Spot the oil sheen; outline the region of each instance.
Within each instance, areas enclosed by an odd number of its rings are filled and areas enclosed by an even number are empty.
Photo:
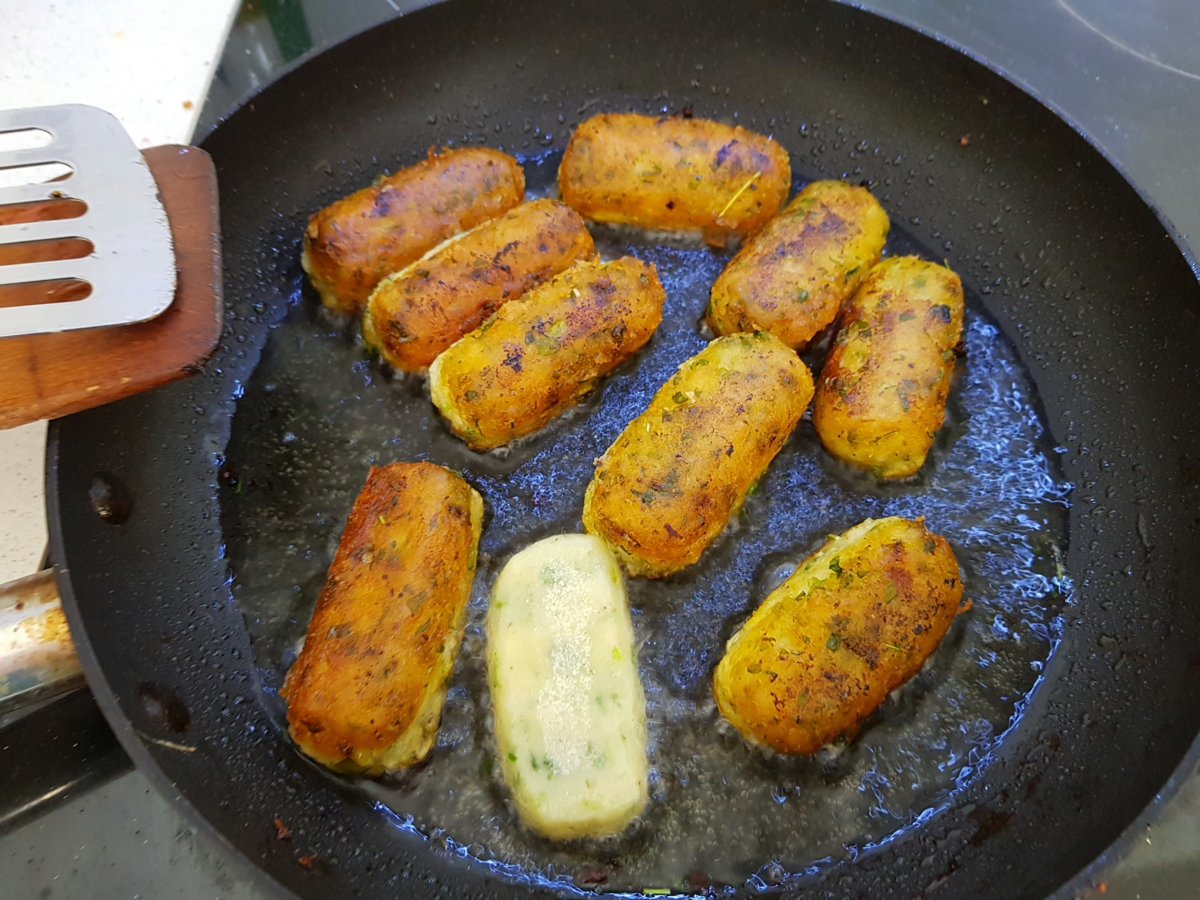
[[[279,688],[298,651],[343,527],[369,466],[401,460],[430,460],[459,471],[483,494],[488,511],[467,632],[450,687],[436,748],[427,764],[392,780],[356,782],[380,807],[380,826],[416,831],[502,878],[574,888],[633,889],[744,885],[761,888],[833,865],[934,816],[988,764],[1020,716],[1058,642],[1072,586],[1063,568],[1070,486],[1062,479],[1032,381],[969,285],[964,345],[945,423],[927,465],[911,483],[885,484],[846,469],[824,453],[806,417],[738,517],[696,565],[667,581],[630,580],[629,589],[649,730],[650,799],[643,816],[621,837],[553,844],[520,826],[495,762],[482,628],[489,594],[498,569],[517,551],[549,534],[579,531],[582,498],[598,458],[681,362],[705,346],[701,323],[711,286],[729,256],[683,243],[655,243],[633,233],[596,228],[597,245],[606,260],[626,253],[655,263],[668,295],[662,327],[643,352],[602,384],[581,408],[504,453],[475,454],[450,435],[431,404],[422,380],[392,376],[365,355],[356,327],[331,319],[307,288],[274,331],[235,414],[221,503],[235,597],[245,615],[265,689],[262,700],[286,735]],[[763,598],[824,538],[872,516],[919,517],[952,542],[972,604],[920,675],[895,693],[854,741],[803,759],[774,756],[748,746],[717,716],[710,679],[725,642]],[[557,158],[526,161],[531,196],[551,191]],[[896,225],[886,253],[916,253],[939,261]],[[804,359],[819,374],[821,342]]]

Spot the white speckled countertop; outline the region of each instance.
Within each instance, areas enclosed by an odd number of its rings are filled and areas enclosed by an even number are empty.
[[[139,147],[189,140],[238,0],[204,0],[186,5],[153,0],[4,0],[4,28],[0,30],[0,110],[72,102],[100,106],[118,117]],[[46,542],[43,482],[45,423],[0,432],[0,584],[38,569]]]

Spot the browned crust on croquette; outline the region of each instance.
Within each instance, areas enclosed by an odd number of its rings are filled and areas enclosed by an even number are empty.
[[[811,754],[840,736],[852,737],[890,692],[914,676],[940,643],[961,607],[963,588],[958,565],[947,540],[926,530],[923,520],[886,519],[862,523],[809,556],[783,585],[773,591],[731,640],[714,674],[714,694],[723,716],[747,739],[785,753]]]
[[[661,578],[694,563],[724,528],[790,436],[807,407],[813,391],[810,373],[794,352],[766,333],[719,338],[681,366],[638,418],[631,422],[597,463],[595,475],[585,494],[583,521],[587,530],[605,539],[629,573]]]
[[[558,181],[561,198],[590,220],[655,230],[698,235],[713,246],[725,246],[759,230],[786,200],[792,184],[788,152],[773,139],[742,128],[699,118],[655,117],[633,114],[601,114],[584,121],[574,132],[561,163]]]
[[[390,768],[382,763],[402,745],[401,764],[413,764],[425,755],[432,744],[447,683],[462,635],[482,524],[482,502],[478,494],[457,475],[430,463],[399,463],[373,469],[353,507],[309,628],[302,652],[286,678],[283,692],[292,739],[309,755],[333,768],[374,771]]]
[[[963,328],[964,302],[960,277],[945,267],[913,257],[889,258],[871,270],[857,294],[844,309],[835,341],[819,379],[813,408],[813,422],[824,447],[836,458],[888,480],[912,476],[921,469],[942,425]]]
[[[523,200],[525,185],[523,169],[513,157],[489,148],[431,150],[426,160],[379,179],[374,184],[336,202],[316,213],[306,226],[302,262],[327,307],[344,315],[361,311],[372,291],[383,278],[401,269],[452,236],[508,211]]]
[[[598,381],[642,349],[660,324],[666,295],[653,265],[627,256],[609,263],[583,262],[503,307],[481,327],[457,342],[436,359],[430,373],[431,397],[456,434],[477,450],[492,449],[538,430],[584,398]]]
[[[383,281],[372,294],[364,318],[364,337],[395,369],[422,373],[440,353],[480,325],[500,307],[553,277],[579,261],[596,259],[595,245],[582,219],[572,209],[557,201],[542,199],[525,204],[462,235]]]

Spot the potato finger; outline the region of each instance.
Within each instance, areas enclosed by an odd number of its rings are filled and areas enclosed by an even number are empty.
[[[839,181],[818,181],[807,186],[784,210],[744,245],[713,285],[707,320],[717,335],[758,330],[769,331],[791,347],[800,351],[835,319],[844,301],[852,296],[868,270],[880,259],[891,223],[876,199],[866,189]]]
[[[568,534],[543,539],[512,557],[496,580],[487,619],[488,677],[493,704],[499,761],[522,820],[549,838],[561,840],[618,833],[642,810],[649,796],[645,700],[639,677],[629,608],[620,569],[602,542],[590,535]]]
[[[665,293],[652,265],[627,257],[608,263],[580,263],[500,309],[489,321],[438,356],[429,372],[432,400],[455,432],[474,450],[488,450],[536,431],[580,401],[598,381],[643,348],[661,322]]]
[[[913,476],[922,466],[943,422],[963,324],[964,304],[961,280],[952,270],[914,257],[889,258],[871,270],[859,291],[844,310],[835,343],[820,375],[812,419],[824,447],[836,458],[888,480]]]
[[[375,184],[338,201],[314,215],[306,229],[301,263],[327,308],[345,314],[361,312],[371,292],[383,278],[407,266],[450,237],[508,211],[522,201],[525,187],[524,173],[517,161],[508,155],[485,147],[431,152],[426,160],[378,180]]]
[[[747,739],[786,753],[813,753],[839,736],[852,736],[889,693],[915,675],[939,644],[961,608],[963,589],[958,565],[948,542],[927,530],[922,522],[893,518],[865,521],[834,538],[800,564],[795,573],[769,596],[730,640],[714,675],[714,694],[723,716]]]
[[[455,238],[380,283],[370,297],[363,322],[364,340],[397,370],[422,373],[443,350],[474,329],[501,306],[580,261],[596,259],[595,245],[582,220],[572,209],[553,200],[538,200],[518,207]]]
[[[654,398],[645,412],[631,423],[597,462],[595,475],[585,494],[583,520],[586,530],[605,539],[630,574],[661,578],[694,563],[741,507],[747,493],[787,441],[807,407],[813,391],[811,375],[795,353],[767,333],[719,338],[681,366]]]
[[[559,188],[562,199],[590,220],[700,236],[711,245],[722,246],[756,232],[776,213],[791,189],[791,173],[787,151],[774,140],[742,128],[701,119],[661,118],[630,114],[602,114],[586,120],[575,130],[559,169]]]
[[[377,774],[416,764],[430,752],[438,729],[449,677],[461,642],[482,525],[483,504],[479,494],[455,474],[429,463],[400,463],[373,469],[351,512],[300,655],[285,679],[284,689],[290,733],[300,748],[318,762],[340,771]]]

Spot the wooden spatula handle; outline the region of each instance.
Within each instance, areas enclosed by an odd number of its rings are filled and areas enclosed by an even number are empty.
[[[39,419],[54,418],[111,402],[174,381],[194,371],[214,350],[221,332],[223,303],[216,176],[212,161],[204,151],[179,145],[167,145],[142,151],[156,180],[171,226],[178,272],[176,300],[162,315],[145,323],[51,334],[0,338],[0,428],[9,428]]]

